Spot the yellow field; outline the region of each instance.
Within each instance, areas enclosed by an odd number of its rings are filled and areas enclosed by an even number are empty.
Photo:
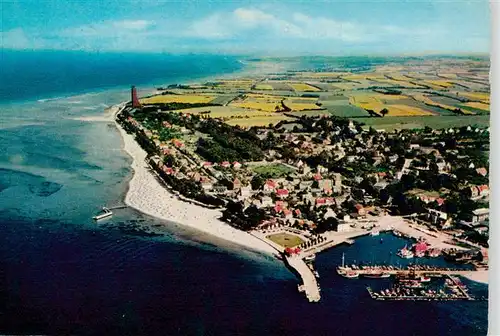
[[[372,78],[371,80],[381,83],[388,84],[392,86],[402,86],[406,87],[417,88],[421,86],[408,82],[410,81],[404,81],[394,80],[386,78]],[[405,80],[409,80],[408,78]]]
[[[349,74],[351,75],[343,76],[342,77],[343,79],[348,80],[356,81],[357,80],[364,79],[368,78],[369,74]]]
[[[330,83],[331,86],[335,89],[346,90],[350,90],[356,87],[358,85],[355,83]]]
[[[245,109],[236,107],[228,106],[213,106],[215,107],[210,107],[208,116],[212,118],[221,118],[227,120],[234,118],[261,117],[269,115],[269,112]],[[206,106],[201,108],[195,108],[183,111],[189,112],[194,115],[199,114],[205,115],[201,112],[207,112]]]
[[[213,100],[216,97],[212,95],[158,95],[147,98],[140,99],[141,104],[167,103],[207,103]]]
[[[460,92],[459,94],[466,97],[470,99],[479,100],[483,102],[484,103],[490,103],[490,95],[489,93],[481,92]]]
[[[260,101],[244,101],[242,102],[233,102],[229,105],[233,106],[250,109],[262,110],[263,111],[273,112],[278,111],[282,109],[281,103],[264,102]]]
[[[389,116],[423,116],[432,115],[434,114],[430,112],[417,107],[414,107],[406,105],[387,105],[389,106],[385,106],[389,111],[390,112],[386,115]],[[383,105],[380,109],[384,108],[385,107]]]
[[[250,93],[246,93],[244,96],[248,99],[262,100],[269,101],[280,101],[284,98],[281,96],[268,94]]]
[[[386,108],[389,110],[388,116],[415,116],[434,115],[430,112],[417,107],[399,104],[386,104],[391,101],[395,101],[408,98],[406,96],[396,95],[370,94],[361,94],[359,95],[353,95],[349,97],[350,104],[357,106],[366,110],[372,110],[378,113],[383,109]]]
[[[295,74],[295,77],[310,78],[337,78],[344,75],[348,75],[350,73],[334,72],[301,72]]]
[[[293,100],[299,100],[305,102],[315,102],[319,99],[315,97],[293,97]]]
[[[267,84],[257,84],[256,86],[255,84],[255,89],[258,90],[273,90],[273,87],[271,85]]]
[[[441,87],[447,88],[453,86],[453,83],[451,83],[446,80],[427,80],[422,82],[426,83],[430,83],[429,84]]]
[[[374,93],[366,93],[351,95],[349,96],[349,100],[350,104],[354,105],[363,104],[378,103],[378,104],[382,103],[383,104],[388,101],[391,101],[405,99],[407,98],[407,96],[401,95],[388,95],[372,92]]]
[[[250,93],[245,95],[241,98],[236,100],[230,103],[230,106],[245,108],[270,112],[274,112],[278,111],[283,110],[281,102],[285,97],[271,95],[255,94]]]
[[[480,109],[485,111],[489,111],[490,109],[490,108],[489,104],[487,104],[480,102],[468,102],[463,105],[465,105],[473,108]]]
[[[250,89],[253,84],[254,80],[244,79],[239,79],[237,80],[223,80],[219,82],[221,83],[217,85],[217,87],[231,89]]]
[[[283,120],[292,120],[292,118],[289,118],[285,116],[279,114],[275,114],[277,115],[261,117],[257,117],[238,119],[232,119],[228,121],[227,120],[227,124],[234,126],[234,125],[238,125],[243,127],[262,126],[266,126],[270,124],[271,123],[275,125],[279,122]]]
[[[321,107],[320,107],[313,102],[309,102],[303,101],[305,102],[297,103],[293,102],[293,100],[284,100],[283,104],[292,110],[292,111],[296,111],[309,110],[321,109]]]
[[[444,73],[443,74],[439,74],[439,76],[451,79],[456,79],[457,77],[457,75],[452,73],[448,74]]]
[[[409,80],[409,78],[399,73],[390,73],[386,75],[397,81],[401,81],[405,82]]]
[[[289,85],[296,91],[321,91],[320,89],[310,85],[303,83],[290,83]]]

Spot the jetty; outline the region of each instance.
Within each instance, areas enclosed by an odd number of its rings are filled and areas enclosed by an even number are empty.
[[[303,283],[299,288],[299,291],[304,291],[309,302],[318,302],[321,297],[320,293],[320,289],[315,276],[312,270],[310,269],[302,258],[298,256],[286,256],[285,259],[288,265],[292,268],[299,274],[302,279]]]
[[[379,271],[393,275],[421,275],[432,276],[455,275],[468,275],[473,272],[477,272],[477,270],[456,269],[444,268],[440,268],[414,267],[400,268],[392,266],[360,266],[352,265],[343,267],[339,266],[338,269],[340,271],[351,272],[355,272],[361,275],[371,274],[375,271]]]
[[[470,301],[477,300],[485,300],[485,298],[477,298],[469,294],[466,286],[461,283],[459,279],[451,275],[445,275],[446,279],[444,288],[438,289],[433,289],[428,287],[424,287],[418,280],[411,280],[415,283],[410,286],[406,286],[400,282],[395,284],[392,288],[383,290],[377,292],[373,291],[371,287],[367,287],[367,290],[371,298],[377,300],[390,300],[427,301],[441,301],[466,300]]]

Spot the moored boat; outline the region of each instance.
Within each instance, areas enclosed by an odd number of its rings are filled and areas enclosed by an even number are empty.
[[[352,279],[357,278],[359,277],[359,273],[358,272],[350,271],[345,271],[347,272],[339,273],[343,277]]]
[[[391,276],[391,274],[390,273],[382,272],[379,272],[375,273],[367,273],[363,275],[364,277],[369,278],[377,279],[378,278],[387,278]]]
[[[112,216],[112,211],[105,207],[103,207],[101,213],[93,217],[94,220],[100,220],[105,218],[108,217]]]
[[[397,254],[399,257],[409,259],[414,257],[414,253],[405,246],[404,248],[399,251],[398,252]]]

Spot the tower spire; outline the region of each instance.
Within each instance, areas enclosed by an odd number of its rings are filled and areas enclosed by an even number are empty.
[[[131,95],[132,107],[135,108],[141,108],[142,106],[137,96],[137,91],[134,85],[133,87],[132,85],[131,90]]]

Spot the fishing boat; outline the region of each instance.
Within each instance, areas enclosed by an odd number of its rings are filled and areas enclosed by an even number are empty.
[[[381,278],[387,278],[391,276],[391,274],[390,273],[382,272],[378,272],[374,273],[367,273],[362,276],[365,276],[363,277],[376,279]]]
[[[404,248],[399,251],[398,251],[397,255],[402,258],[409,259],[414,257],[414,255],[412,251],[410,250],[405,246]]]
[[[112,211],[105,207],[103,207],[101,213],[93,217],[94,220],[99,220],[112,216]]]
[[[431,278],[426,276],[421,276],[419,281],[422,282],[430,282],[431,280]]]
[[[345,266],[345,255],[343,252],[342,257],[342,266],[337,268],[337,273],[342,276],[346,278],[351,278],[349,279],[357,278],[359,277],[359,273],[355,271],[347,269],[346,271]]]
[[[428,256],[433,258],[435,257],[439,257],[441,253],[439,249],[430,249],[428,252]]]
[[[346,278],[352,279],[357,278],[359,277],[359,273],[354,271],[345,271],[347,272],[342,272],[340,275]]]
[[[422,288],[423,286],[420,281],[410,281],[412,282],[405,283],[404,286],[408,288]]]

